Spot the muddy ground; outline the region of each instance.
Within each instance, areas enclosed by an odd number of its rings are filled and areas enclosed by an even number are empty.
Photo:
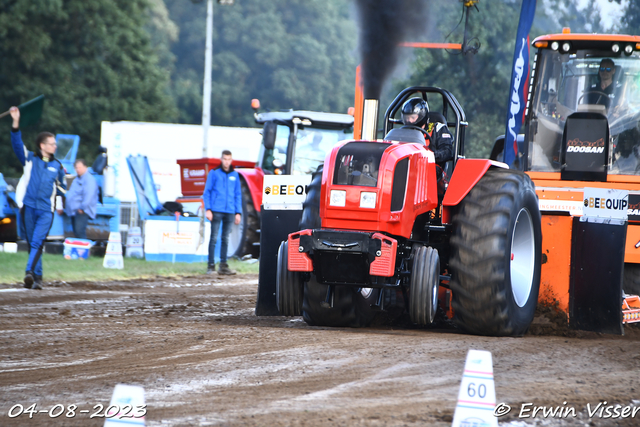
[[[51,283],[42,291],[23,290],[17,285],[0,285],[0,426],[102,426],[105,420],[78,413],[73,418],[53,418],[47,413],[9,417],[12,406],[37,404],[37,410],[47,410],[58,404],[92,410],[98,403],[107,406],[116,383],[143,385],[147,406],[146,426],[200,426],[223,425],[273,426],[450,426],[468,349],[490,350],[493,355],[497,402],[507,402],[514,410],[500,421],[501,425],[607,426],[640,424],[640,413],[622,418],[589,417],[585,408],[603,402],[640,408],[640,328],[628,328],[624,337],[570,331],[553,323],[549,315],[538,315],[531,333],[522,338],[495,338],[464,335],[452,328],[420,329],[382,323],[368,329],[345,329],[309,327],[299,318],[254,316],[258,275],[240,275],[225,280],[205,276],[130,282],[86,283]],[[575,408],[576,415],[562,418],[518,418],[519,411],[526,402],[538,406]]]

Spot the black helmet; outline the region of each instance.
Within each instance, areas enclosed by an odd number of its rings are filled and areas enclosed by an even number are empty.
[[[428,119],[429,108],[427,102],[419,98],[412,98],[407,100],[402,107],[401,114],[402,120],[405,125],[417,126],[420,127],[428,123],[429,117]]]

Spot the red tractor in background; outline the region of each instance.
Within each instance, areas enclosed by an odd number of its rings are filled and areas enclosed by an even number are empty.
[[[278,250],[276,297],[279,313],[288,316],[302,316],[309,325],[360,327],[370,323],[378,311],[400,306],[408,310],[411,320],[420,326],[433,323],[439,305],[464,330],[475,334],[517,336],[526,332],[534,316],[540,283],[541,229],[537,195],[528,176],[496,161],[464,159],[464,140],[467,123],[464,111],[451,92],[436,87],[410,87],[401,92],[385,112],[383,140],[349,140],[334,147],[312,179],[303,211],[300,231],[291,233]],[[429,102],[431,121],[445,121],[453,136],[454,159],[445,166],[445,175],[437,176],[435,159],[420,130],[402,125],[399,115],[404,102],[416,95]],[[364,129],[375,125],[375,119],[364,125],[362,135],[375,135],[375,131]],[[447,190],[438,195],[438,186]],[[364,117],[368,115],[366,101]]]

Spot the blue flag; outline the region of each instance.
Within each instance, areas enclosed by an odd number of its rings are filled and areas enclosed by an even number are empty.
[[[516,157],[518,151],[517,142],[517,136],[523,122],[526,105],[526,95],[529,76],[529,34],[535,14],[536,0],[523,0],[522,3],[514,54],[511,79],[509,99],[509,104],[505,136],[504,155],[504,164],[512,165]]]

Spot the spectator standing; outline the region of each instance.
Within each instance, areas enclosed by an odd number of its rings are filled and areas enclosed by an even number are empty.
[[[43,273],[41,256],[46,237],[52,225],[55,207],[55,200],[57,195],[64,195],[66,188],[64,181],[65,170],[62,165],[54,156],[57,147],[54,135],[48,132],[41,132],[36,138],[36,152],[27,151],[22,140],[19,128],[20,118],[20,110],[15,106],[10,109],[12,119],[11,140],[13,149],[24,169],[23,175],[16,189],[16,200],[20,208],[21,222],[29,248],[29,255],[25,271],[24,288],[42,289],[42,277]]]
[[[220,252],[220,265],[217,274],[224,275],[232,275],[237,273],[230,269],[227,263],[227,257],[228,245],[232,224],[240,224],[242,209],[242,200],[241,185],[239,175],[232,166],[232,153],[228,150],[223,150],[221,158],[221,166],[209,172],[207,178],[203,196],[206,217],[211,223],[211,231],[208,255],[208,274],[215,272],[215,247],[221,222],[222,230]]]
[[[98,200],[98,186],[95,179],[91,173],[88,173],[88,168],[84,159],[77,159],[74,166],[77,176],[73,181],[69,190],[66,196],[66,201],[65,212],[71,219],[74,234],[76,238],[86,239],[86,229],[89,219],[95,219]]]

